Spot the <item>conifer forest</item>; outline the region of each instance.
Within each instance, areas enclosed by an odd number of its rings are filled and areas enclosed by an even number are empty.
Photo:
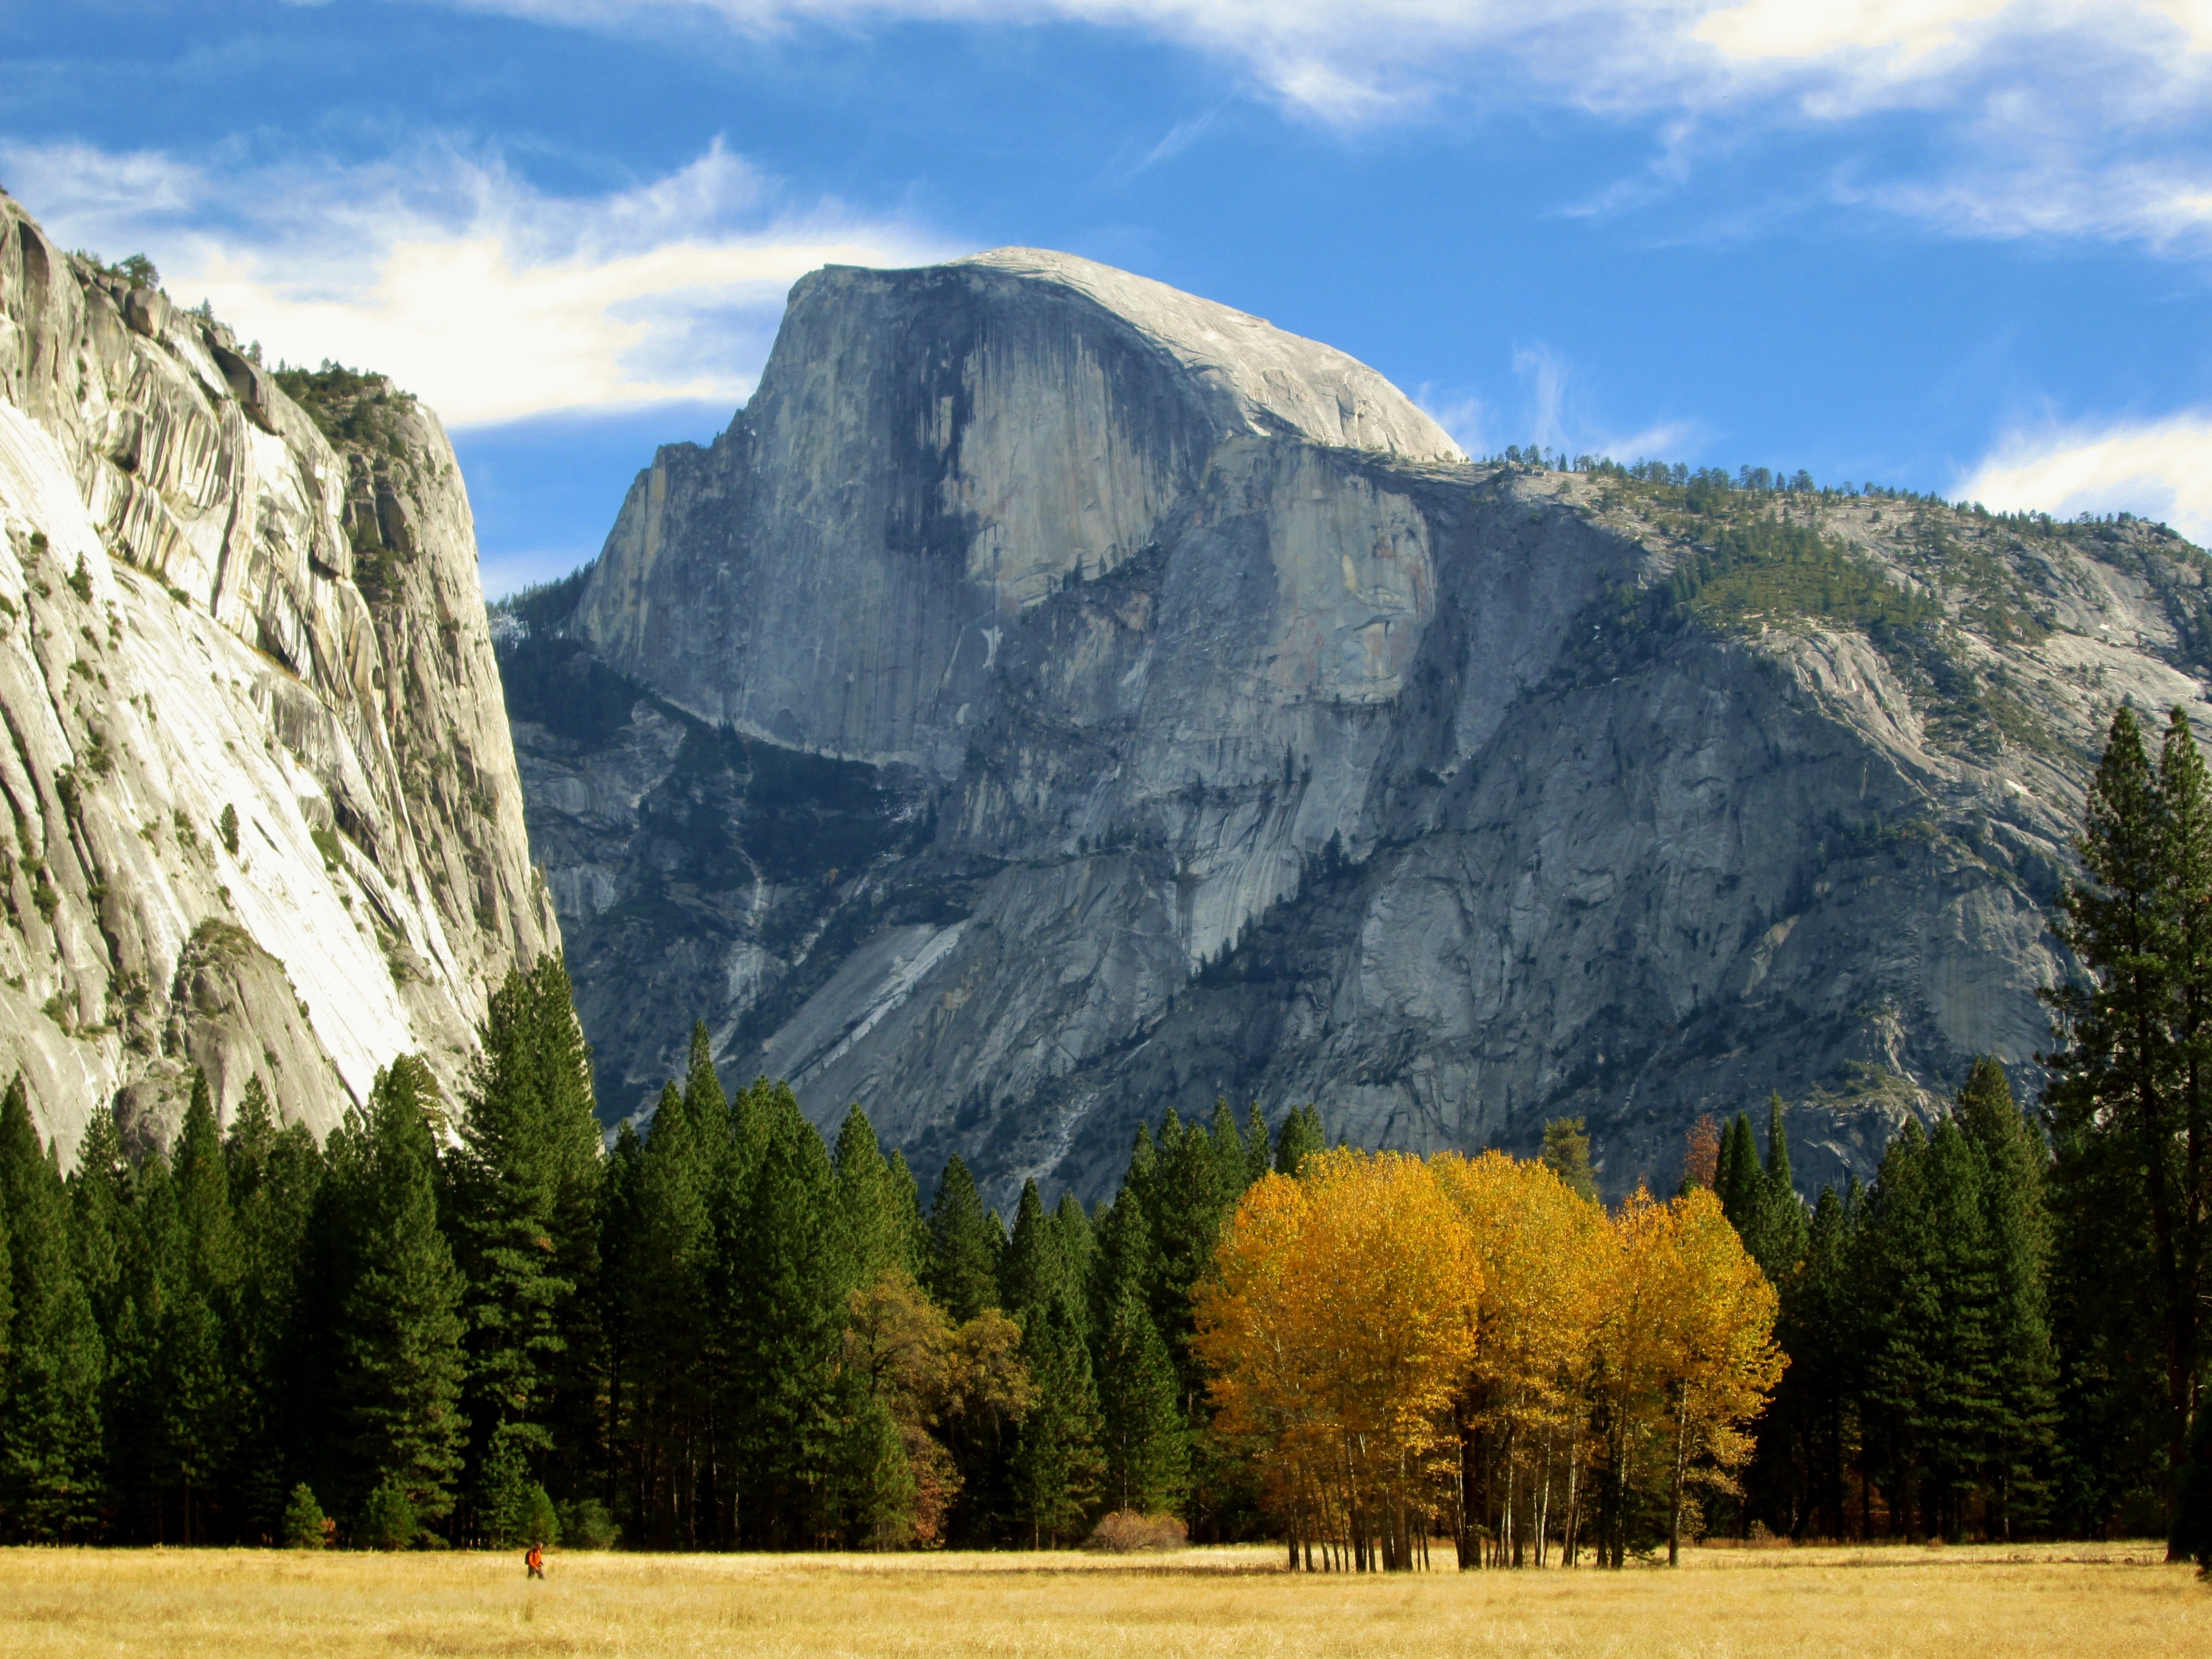
[[[647,1124],[603,1139],[568,975],[557,955],[514,972],[492,1000],[464,1099],[447,1100],[419,1059],[395,1056],[362,1109],[325,1142],[276,1121],[256,1084],[226,1132],[200,1085],[172,1147],[130,1156],[102,1113],[70,1167],[37,1136],[20,1081],[0,1108],[0,1530],[9,1540],[465,1548],[544,1540],[662,1550],[862,1550],[1076,1545],[1108,1515],[1178,1517],[1194,1540],[1273,1539],[1297,1569],[1608,1565],[1711,1535],[1972,1540],[2153,1533],[2212,1561],[2212,1411],[2204,1410],[2212,1212],[2212,782],[2185,718],[2148,734],[2124,706],[2112,723],[2081,830],[2081,874],[2052,921],[2084,972],[2051,991],[2050,1086],[2029,1102],[1984,1058],[1930,1127],[1908,1121],[1867,1185],[1799,1196],[1779,1101],[1692,1130],[1673,1188],[1601,1202],[1578,1121],[1550,1124],[1540,1158],[1372,1153],[1336,1146],[1310,1107],[1269,1123],[1256,1108],[1140,1130],[1117,1194],[1094,1209],[1025,1187],[1011,1218],[988,1210],[963,1161],[915,1171],[854,1108],[829,1145],[775,1081],[726,1091],[702,1028]]]

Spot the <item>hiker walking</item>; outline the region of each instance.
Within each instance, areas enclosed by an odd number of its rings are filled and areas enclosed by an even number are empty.
[[[544,1576],[543,1569],[544,1551],[542,1543],[534,1541],[526,1553],[526,1560],[528,1578],[542,1580]]]

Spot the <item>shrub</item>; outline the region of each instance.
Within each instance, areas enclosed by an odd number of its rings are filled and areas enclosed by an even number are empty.
[[[371,1494],[362,1508],[356,1528],[356,1541],[364,1547],[390,1551],[403,1549],[411,1542],[417,1526],[414,1509],[404,1488],[389,1479]]]
[[[280,1523],[280,1547],[295,1549],[321,1549],[326,1547],[331,1523],[325,1515],[311,1488],[303,1482],[294,1486]]]
[[[561,1506],[557,1522],[557,1537],[570,1548],[590,1550],[611,1549],[619,1540],[619,1530],[605,1504],[596,1499],[585,1499]]]
[[[218,824],[220,836],[225,848],[234,856],[237,855],[239,846],[239,824],[234,805],[227,804],[221,815]]]
[[[1114,1553],[1170,1551],[1184,1547],[1188,1540],[1186,1524],[1174,1515],[1145,1515],[1127,1509],[1109,1514],[1100,1521],[1086,1541],[1085,1548]]]

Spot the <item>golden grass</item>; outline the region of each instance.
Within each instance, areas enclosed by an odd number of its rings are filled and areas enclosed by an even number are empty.
[[[1685,1571],[1502,1572],[1364,1577],[1285,1575],[1272,1549],[1209,1549],[1142,1559],[1012,1554],[875,1558],[552,1554],[544,1583],[526,1583],[519,1556],[58,1550],[0,1550],[0,1652],[13,1659],[147,1655],[175,1659],[255,1659],[258,1656],[1048,1656],[1053,1659],[1510,1656],[1962,1656],[1962,1659],[2212,1655],[2212,1591],[2150,1545],[1689,1551]]]

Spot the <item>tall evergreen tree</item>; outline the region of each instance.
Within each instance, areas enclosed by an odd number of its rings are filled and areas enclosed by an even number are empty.
[[[574,1012],[572,990],[561,957],[549,953],[527,969],[516,964],[491,998],[467,1085],[459,1150],[448,1164],[454,1254],[466,1281],[468,1380],[463,1407],[471,1426],[471,1463],[481,1488],[496,1461],[507,1487],[520,1468],[566,1495],[591,1489],[598,1462],[595,1448],[599,1371],[598,1195],[600,1144],[591,1083],[589,1054]]]
[[[1572,1191],[1587,1201],[1596,1202],[1598,1195],[1583,1118],[1553,1119],[1545,1125],[1541,1160]]]
[[[1985,1484],[1993,1513],[1992,1532],[2008,1537],[2018,1525],[2033,1523],[2045,1510],[2056,1421],[2056,1362],[2050,1322],[2047,1287],[2051,1249],[2044,1147],[2016,1105],[2005,1070],[1992,1056],[1978,1057],[1956,1100],[1955,1121],[1980,1158],[1985,1183],[1983,1206],[1995,1274],[1990,1332],[1996,1375]]]
[[[20,1074],[0,1098],[0,1223],[5,1223],[11,1311],[6,1341],[5,1397],[0,1399],[0,1521],[17,1540],[45,1541],[85,1537],[96,1520],[102,1451],[100,1407],[106,1357],[91,1303],[78,1276],[66,1194],[56,1156],[40,1144]]]
[[[833,1522],[830,1480],[832,1446],[838,1425],[836,1376],[850,1293],[857,1285],[842,1229],[836,1224],[836,1179],[824,1144],[787,1088],[779,1087],[767,1109],[770,1117],[765,1146],[733,1240],[732,1393],[726,1415],[736,1426],[743,1455],[740,1482],[745,1509],[740,1538],[757,1544],[819,1547]]]
[[[726,1161],[714,1124],[697,1124],[682,1091],[672,1081],[665,1089],[641,1146],[617,1152],[633,1169],[623,1190],[624,1207],[610,1218],[610,1236],[620,1253],[614,1264],[621,1308],[607,1316],[620,1319],[627,1336],[623,1417],[615,1428],[628,1450],[623,1505],[631,1534],[655,1549],[692,1547],[719,1541],[712,1510],[702,1519],[700,1495],[713,1492],[716,1455],[712,1407],[715,1388],[708,1366],[716,1304],[709,1293],[721,1254],[716,1233],[717,1177]]]
[[[1105,1212],[1101,1226],[1097,1322],[1100,1332],[1095,1370],[1101,1411],[1104,1499],[1110,1508],[1155,1513],[1175,1508],[1188,1488],[1189,1471],[1188,1434],[1180,1406],[1180,1384],[1170,1355],[1151,1316],[1149,1291],[1152,1267],[1148,1231],[1140,1206],[1121,1200]]]
[[[249,1079],[224,1149],[242,1263],[236,1312],[234,1363],[240,1396],[240,1425],[232,1486],[241,1508],[241,1528],[246,1536],[279,1540],[290,1485],[291,1354],[308,1224],[321,1177],[321,1151],[304,1124],[276,1126],[258,1076]]]
[[[199,1512],[210,1487],[228,1469],[236,1443],[241,1397],[234,1361],[239,1293],[245,1265],[232,1212],[226,1158],[205,1077],[198,1073],[176,1143],[170,1174],[173,1241],[162,1270],[167,1292],[161,1304],[156,1338],[161,1360],[157,1388],[165,1427],[160,1483],[178,1490],[182,1543],[205,1541]]]
[[[980,1194],[964,1162],[954,1153],[940,1175],[930,1213],[929,1252],[925,1266],[924,1286],[956,1322],[964,1322],[998,1301],[998,1261],[1004,1243],[996,1221],[985,1211]]]
[[[1036,1402],[1022,1422],[1011,1461],[1016,1520],[1032,1548],[1058,1545],[1079,1534],[1089,1516],[1103,1468],[1098,1448],[1102,1425],[1091,1364],[1071,1299],[1059,1294],[1042,1305],[1033,1305],[1025,1321],[1020,1355],[1036,1388]]]
[[[1273,1169],[1273,1152],[1267,1123],[1256,1098],[1249,1103],[1244,1134],[1247,1152],[1246,1186],[1257,1182]]]
[[[1000,1263],[998,1304],[1026,1322],[1032,1312],[1057,1304],[1073,1296],[1073,1286],[1058,1228],[1044,1211],[1035,1179],[1025,1182],[1018,1204],[1015,1224]]]
[[[836,1206],[851,1257],[850,1269],[856,1286],[872,1285],[890,1273],[915,1275],[914,1197],[910,1176],[902,1181],[903,1164],[896,1167],[884,1158],[866,1114],[857,1104],[851,1107],[839,1133],[833,1155],[836,1180]]]
[[[435,1143],[430,1125],[440,1110],[435,1079],[421,1059],[404,1054],[377,1074],[365,1113],[353,1115],[331,1137],[319,1228],[328,1228],[340,1254],[333,1325],[336,1365],[331,1381],[338,1489],[356,1519],[380,1489],[400,1492],[417,1520],[435,1522],[449,1513],[462,1468],[468,1426],[460,1407],[465,1370],[463,1280],[438,1221]]]
[[[1292,1110],[1285,1118],[1278,1136],[1274,1165],[1275,1172],[1296,1177],[1306,1157],[1326,1149],[1326,1144],[1317,1106],[1310,1104]]]
[[[2106,1261],[2105,1272],[2142,1275],[2156,1288],[2165,1397],[2163,1427],[2170,1554],[2180,1557],[2174,1481],[2187,1459],[2203,1357],[2203,1309],[2212,1291],[2207,1234],[2212,1224],[2212,793],[2186,715],[2175,709],[2155,774],[2131,708],[2116,714],[2086,803],[2084,832],[2076,843],[2086,881],[2065,893],[2057,929],[2088,975],[2049,993],[2061,1036],[2047,1097],[2062,1194],[2085,1193],[2100,1184],[2100,1170],[2130,1187],[2147,1222],[2136,1261]],[[2096,1219],[2063,1212],[2068,1224],[2097,1228]]]

